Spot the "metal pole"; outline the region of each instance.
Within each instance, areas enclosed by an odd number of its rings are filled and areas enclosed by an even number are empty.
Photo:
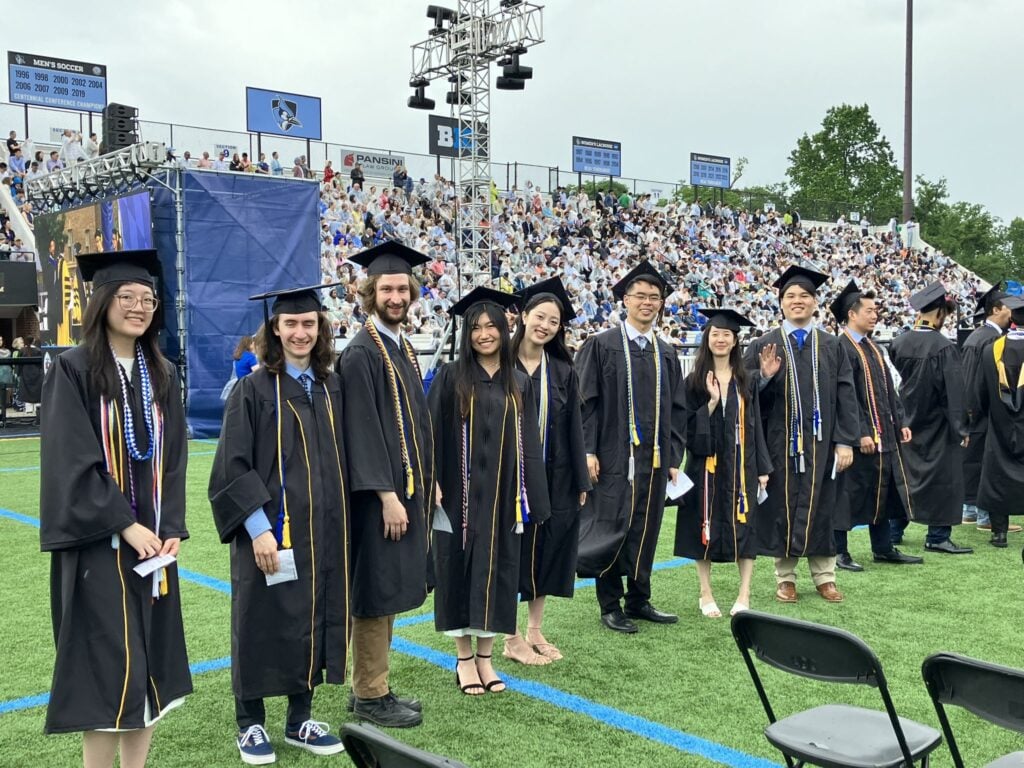
[[[310,139],[306,138],[306,161],[308,165],[311,165],[311,144]],[[312,171],[311,167],[309,171]]]
[[[906,7],[905,93],[904,116],[904,146],[903,179],[903,222],[909,221],[913,215],[912,164],[912,74],[913,52],[913,0],[907,0]]]
[[[28,106],[26,103],[24,106],[24,119],[25,131],[24,138],[26,141],[29,137],[29,111]]]
[[[262,154],[261,132],[256,132],[257,148],[257,163],[259,160],[259,158]]]
[[[439,177],[441,174],[441,155],[436,155],[436,173]]]

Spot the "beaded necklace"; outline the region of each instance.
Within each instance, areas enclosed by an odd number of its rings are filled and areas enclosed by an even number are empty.
[[[119,380],[124,410],[125,428],[125,441],[128,452],[132,460],[140,462],[147,461],[152,457],[154,450],[154,434],[152,410],[153,406],[153,398],[152,385],[145,358],[140,345],[136,343],[135,348],[136,365],[138,366],[141,383],[141,391],[143,402],[143,415],[147,441],[147,450],[144,454],[138,449],[134,428],[134,418],[129,403],[129,382],[122,366],[118,363],[112,346],[110,347]]]
[[[383,359],[389,387],[391,392],[399,440],[401,458],[406,480],[405,494],[407,498],[412,498],[415,492],[415,479],[410,456],[406,434],[406,427],[401,398],[394,365],[374,321],[370,317],[365,322],[364,327],[379,350]],[[404,351],[408,357],[408,349],[402,344]]]
[[[631,357],[627,333],[624,322],[619,324],[626,369],[628,424],[630,452],[628,470],[628,481],[632,484],[635,473],[635,464],[634,451],[641,443],[641,436],[636,420]],[[652,347],[654,354],[655,378],[655,417],[653,455],[652,465],[655,470],[661,467],[660,446],[661,394],[662,383],[660,351],[655,337]]]
[[[806,472],[803,424],[803,405],[799,387],[799,379],[790,338],[784,329],[780,329],[786,357],[786,373],[789,393],[790,419],[789,432],[790,438],[789,455],[794,459],[794,471],[798,473]],[[822,441],[822,430],[820,410],[819,355],[819,340],[817,328],[811,328],[811,338],[813,397],[812,421],[815,439]]]

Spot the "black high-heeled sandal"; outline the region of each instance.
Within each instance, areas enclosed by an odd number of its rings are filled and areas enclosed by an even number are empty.
[[[463,685],[459,675],[458,668],[456,668],[455,673],[456,684],[460,691],[465,695],[480,695],[478,694],[470,694],[469,691],[479,689],[485,691],[487,690],[482,683],[472,683]],[[465,657],[466,658],[457,657],[458,662],[474,660],[475,656]]]
[[[498,678],[489,682],[490,683],[483,684],[483,688],[488,692],[498,693],[503,692],[508,688],[505,683],[499,676]],[[482,655],[477,653],[475,658],[482,659],[491,659],[492,655]],[[492,689],[497,685],[506,686],[496,691]]]

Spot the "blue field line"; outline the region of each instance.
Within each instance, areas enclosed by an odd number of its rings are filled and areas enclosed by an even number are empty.
[[[49,703],[50,693],[44,693],[17,699],[0,702],[0,715],[22,710],[45,706]],[[230,657],[222,657],[220,658],[197,662],[190,665],[190,671],[192,675],[198,675],[230,668]]]
[[[537,682],[504,675],[504,679],[509,689],[552,705],[590,718],[618,729],[731,768],[780,768],[777,764],[671,728],[635,715],[615,709]],[[452,656],[395,636],[392,648],[402,653],[446,669],[453,669],[455,660]],[[230,586],[227,582],[199,573],[179,568],[179,578],[230,595]],[[0,715],[44,705],[48,702],[49,693],[0,702]],[[190,668],[195,675],[230,667],[230,657],[194,663]],[[39,519],[1,508],[0,517],[38,527]],[[399,628],[433,621],[433,613],[396,619],[395,626]],[[691,564],[692,560],[685,557],[654,563],[654,570],[665,570]],[[593,583],[593,579],[577,580],[577,588]]]
[[[519,678],[503,673],[502,678],[509,690],[534,698],[561,709],[586,716],[612,727],[731,768],[779,768],[777,764],[671,728],[538,682]],[[454,670],[456,659],[449,654],[394,636],[393,649],[446,670]]]

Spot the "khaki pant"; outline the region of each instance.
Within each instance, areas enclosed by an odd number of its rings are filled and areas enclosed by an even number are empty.
[[[362,699],[371,699],[385,696],[389,691],[389,654],[393,631],[395,615],[366,618],[352,617],[352,638],[353,674],[352,685],[355,696]]]
[[[828,583],[835,583],[835,556],[811,556],[806,558],[815,588]],[[796,568],[800,558],[788,557],[788,558],[775,558],[775,574],[778,585],[786,581],[796,584]]]

